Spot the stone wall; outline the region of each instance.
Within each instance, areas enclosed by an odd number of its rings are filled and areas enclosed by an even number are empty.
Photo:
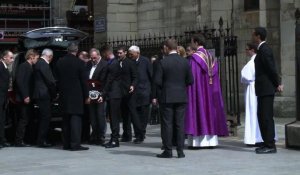
[[[197,20],[198,12],[198,6],[199,0],[184,0],[184,4],[182,0],[138,0],[137,6],[138,12],[138,25],[137,27],[139,36],[143,36],[145,34],[156,32],[154,33],[164,33],[169,34],[167,33],[183,32],[188,27],[194,26]]]
[[[138,19],[137,10],[137,0],[108,0],[107,7],[107,34],[108,38],[121,38],[125,39],[126,36],[135,36],[137,33],[137,17]]]

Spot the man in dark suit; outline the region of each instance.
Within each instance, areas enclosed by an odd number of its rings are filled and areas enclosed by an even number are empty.
[[[51,69],[49,65],[53,58],[53,51],[50,49],[44,49],[42,52],[41,58],[39,59],[35,65],[34,70],[34,84],[33,99],[35,99],[39,108],[39,125],[38,132],[37,145],[40,147],[48,147],[52,146],[52,145],[46,142],[48,133],[49,125],[51,117],[51,99],[55,98],[56,96],[55,80],[52,73]]]
[[[87,150],[90,148],[81,146],[81,127],[82,119],[81,117],[84,113],[84,103],[89,104],[90,100],[88,93],[87,80],[86,71],[84,66],[84,62],[76,57],[78,51],[78,47],[75,43],[70,43],[68,47],[68,54],[59,60],[56,65],[56,72],[58,84],[59,92],[59,100],[61,107],[63,114],[64,112],[63,121],[63,134],[64,138],[63,149],[67,150],[76,151]]]
[[[256,149],[256,153],[259,154],[275,153],[277,152],[275,144],[275,129],[273,117],[274,115],[273,110],[274,96],[276,91],[281,92],[283,91],[283,87],[280,83],[280,79],[277,70],[277,68],[272,51],[265,41],[267,34],[266,29],[261,27],[256,27],[252,35],[253,41],[258,45],[257,54],[255,60],[255,89],[257,97],[258,103],[257,110],[258,120],[262,137],[264,143],[262,147]]]
[[[90,50],[90,55],[91,59],[92,60],[87,63],[87,67],[89,75],[89,87],[90,97],[91,99],[95,99],[90,102],[92,103],[88,105],[90,120],[93,132],[92,133],[90,141],[93,144],[99,145],[103,145],[105,141],[106,125],[106,121],[104,113],[104,105],[103,101],[99,101],[100,99],[101,93],[103,93],[103,90],[107,76],[107,61],[102,58],[101,59],[100,53],[98,49],[94,48]]]
[[[109,56],[108,58],[107,56],[108,62],[108,74],[106,83],[103,94],[105,98],[106,96],[107,102],[109,107],[107,113],[109,113],[110,121],[111,134],[111,138],[109,142],[105,144],[105,148],[112,148],[119,147],[119,140],[118,140],[120,136],[119,134],[120,130],[120,124],[119,119],[121,115],[121,102],[123,95],[123,93],[121,85],[121,74],[122,74],[120,65],[119,61],[115,58],[111,56]],[[117,53],[119,54],[125,52],[122,50],[118,50]]]
[[[126,57],[127,52],[125,46],[119,46],[118,51],[118,57],[120,64],[122,74],[121,75],[121,85],[123,93],[122,105],[123,129],[123,133],[121,141],[124,142],[128,142],[132,140],[131,121],[135,129],[135,134],[136,140],[135,138],[134,143],[138,144],[142,143],[144,139],[143,135],[141,122],[139,118],[139,116],[136,109],[136,97],[137,75],[137,68],[136,63],[132,60]]]
[[[186,105],[187,100],[186,87],[193,83],[193,78],[191,70],[187,60],[179,56],[176,51],[177,49],[177,42],[172,39],[167,39],[164,46],[165,52],[169,54],[162,60],[159,63],[155,77],[155,83],[161,88],[162,92],[161,96],[159,99],[163,112],[162,121],[161,125],[163,145],[164,149],[163,153],[157,155],[157,157],[162,158],[172,158],[172,142],[174,122],[176,127],[177,149],[178,158],[182,158],[185,157],[183,150],[184,146],[184,116]]]
[[[28,123],[31,109],[31,105],[33,89],[33,70],[32,66],[37,63],[39,55],[35,50],[31,49],[26,52],[25,59],[27,60],[21,64],[20,65],[17,70],[16,75],[16,79],[15,83],[16,87],[16,100],[18,103],[18,119],[16,129],[15,146],[18,147],[25,147],[30,145],[26,145],[23,141],[26,129],[27,123]]]
[[[143,134],[143,138],[145,138],[147,124],[149,119],[149,113],[150,105],[151,99],[150,101],[151,89],[151,84],[153,71],[152,66],[148,58],[145,57],[140,55],[140,50],[138,46],[131,46],[129,49],[129,57],[136,63],[137,67],[137,76],[136,97],[137,111],[140,119],[141,121],[142,130]]]
[[[7,66],[11,64],[14,60],[14,57],[12,52],[8,50],[5,50],[0,57],[0,148],[10,146],[7,142],[6,144],[5,133],[5,118],[4,105],[6,100],[7,94],[9,88],[10,76]]]

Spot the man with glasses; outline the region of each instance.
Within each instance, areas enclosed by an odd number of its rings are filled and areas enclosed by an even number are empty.
[[[92,133],[90,141],[91,144],[101,145],[105,144],[104,143],[106,128],[106,121],[104,111],[104,105],[102,97],[101,99],[103,89],[105,84],[107,73],[107,61],[103,59],[100,55],[100,51],[98,49],[92,48],[90,51],[91,61],[87,62],[87,67],[89,71],[89,78],[88,82],[89,86],[89,95],[91,99],[92,99],[91,104],[88,105],[89,113],[90,120],[93,132]]]

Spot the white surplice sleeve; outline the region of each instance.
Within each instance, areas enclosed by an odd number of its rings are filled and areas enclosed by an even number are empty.
[[[255,81],[255,69],[254,60],[256,55],[253,55],[250,60],[243,68],[241,71],[241,82],[244,84],[248,84]]]

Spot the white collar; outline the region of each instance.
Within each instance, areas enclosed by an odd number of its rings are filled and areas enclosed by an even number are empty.
[[[3,63],[5,68],[7,69],[8,68],[5,62],[3,60],[2,63]]]
[[[100,58],[95,65],[94,63],[93,66],[97,66],[100,62],[101,60],[101,56]]]
[[[251,56],[250,60],[254,59],[256,56],[256,54],[255,54]]]
[[[177,51],[174,50],[170,52],[169,55],[172,54],[177,54]]]
[[[136,60],[137,63],[140,58],[139,59],[139,56]]]
[[[263,41],[258,45],[257,50],[259,50],[260,46],[267,41]]]
[[[202,46],[200,46],[196,49],[199,50],[201,48],[205,48]]]
[[[49,61],[46,59],[42,57],[40,57],[44,60],[45,60],[46,63],[49,64]]]

